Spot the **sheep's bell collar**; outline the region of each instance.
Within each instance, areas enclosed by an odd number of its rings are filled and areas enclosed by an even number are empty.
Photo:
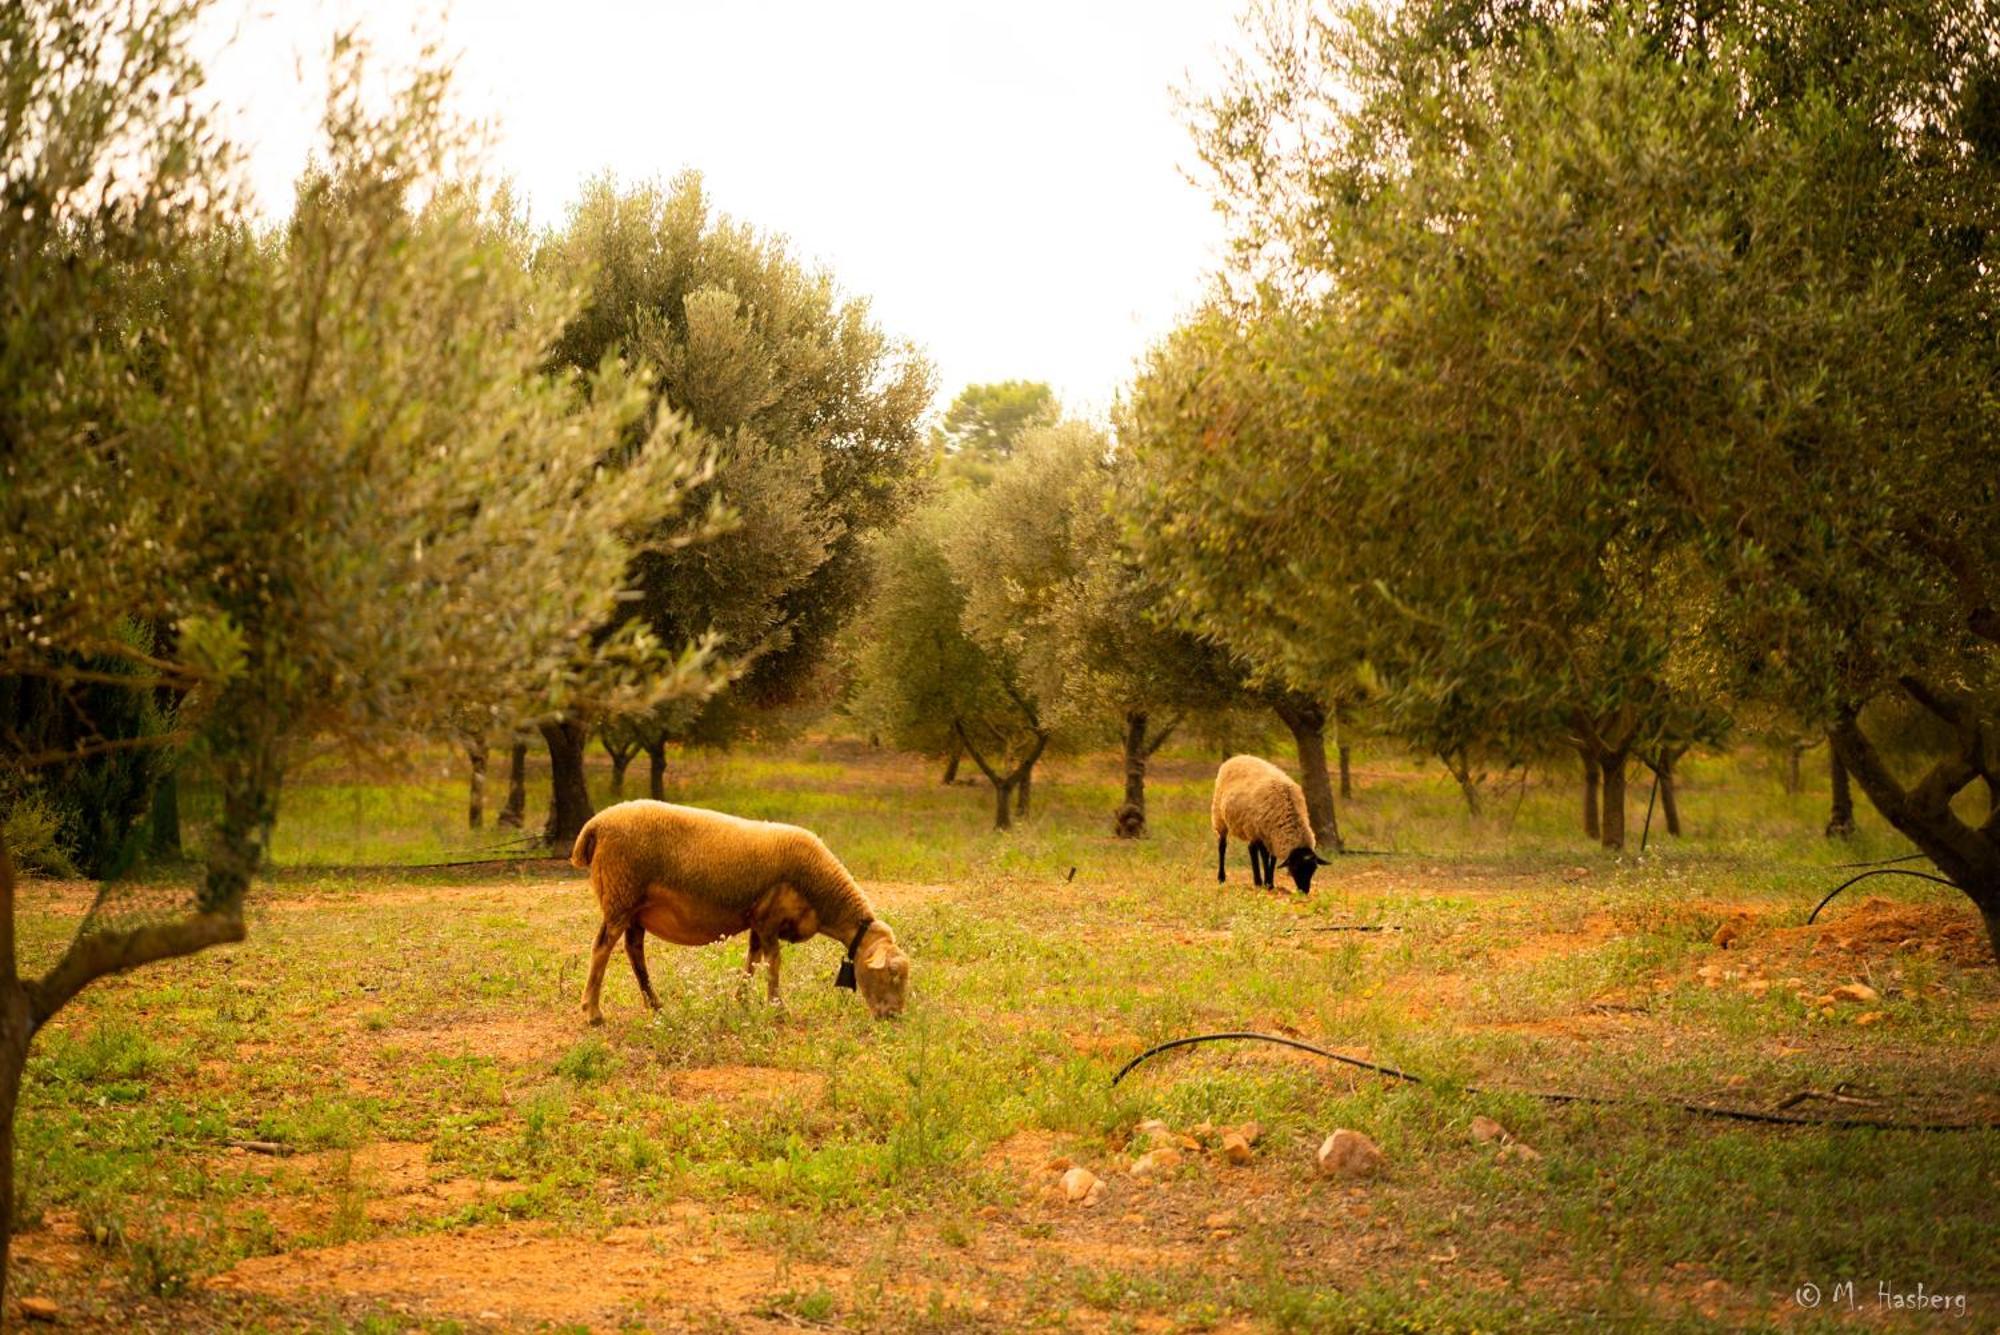
[[[861,942],[870,928],[874,925],[874,919],[863,920],[849,944],[845,958],[839,967],[835,982],[836,988],[856,990],[857,984],[855,965],[856,953]]]

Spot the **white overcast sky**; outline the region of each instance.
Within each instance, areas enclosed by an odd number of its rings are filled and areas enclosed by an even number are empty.
[[[1204,194],[1183,175],[1195,163],[1173,90],[1214,87],[1220,54],[1233,45],[1240,0],[844,0],[633,0],[458,0],[451,4],[220,0],[204,39],[213,96],[237,141],[252,145],[255,193],[267,214],[283,214],[323,103],[326,44],[336,28],[358,27],[389,60],[407,59],[422,31],[455,56],[460,111],[493,122],[492,166],[527,194],[537,223],[558,223],[581,180],[607,168],[627,182],[698,168],[718,209],[787,237],[800,257],[828,266],[846,291],[868,298],[882,327],[923,347],[940,372],[939,408],[966,383],[1014,378],[1047,379],[1071,408],[1096,416],[1129,379],[1136,359],[1198,298],[1222,237]]]

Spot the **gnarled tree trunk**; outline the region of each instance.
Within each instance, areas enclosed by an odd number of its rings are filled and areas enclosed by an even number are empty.
[[[488,759],[488,748],[484,737],[469,737],[464,741],[470,769],[468,799],[468,827],[476,831],[483,828],[485,783]]]
[[[1486,776],[1482,773],[1476,776],[1472,773],[1470,760],[1462,752],[1457,756],[1441,753],[1439,757],[1458,785],[1470,816],[1477,819],[1484,813],[1481,797],[1481,786]]]
[[[1602,812],[1600,823],[1600,839],[1603,847],[1615,851],[1623,850],[1626,830],[1626,770],[1628,753],[1623,750],[1601,754],[1598,762],[1601,776]]]
[[[612,763],[612,797],[622,800],[626,771],[639,749],[638,745],[630,740],[615,742],[609,735],[600,735],[600,742]]]
[[[1586,746],[1580,744],[1578,748],[1583,768],[1583,829],[1587,838],[1595,841],[1600,838],[1600,768],[1595,754]]]
[[[1010,830],[1017,796],[1019,814],[1025,815],[1027,811],[1026,787],[1033,768],[1049,741],[1051,732],[1038,728],[1034,731],[1032,747],[1023,759],[1004,776],[988,762],[971,740],[960,720],[954,727],[967,753],[994,787],[996,800],[995,830]]]
[[[1980,827],[1970,826],[1952,811],[1952,799],[1977,778],[1986,777],[1986,732],[1995,725],[1970,697],[1939,692],[1908,676],[1900,682],[1907,694],[1958,732],[1958,748],[1935,763],[1916,783],[1906,788],[1890,770],[1861,728],[1856,711],[1850,710],[1835,724],[1829,739],[1853,779],[1890,824],[1912,841],[1953,884],[1970,898],[1983,918],[1996,959],[2000,961],[2000,816],[1989,816]]]
[[[1146,798],[1145,785],[1150,759],[1180,725],[1181,715],[1171,719],[1155,734],[1148,736],[1149,714],[1142,710],[1127,711],[1124,738],[1124,797],[1114,819],[1114,831],[1121,838],[1135,838],[1144,834],[1146,825]]]
[[[1826,837],[1844,839],[1856,833],[1852,789],[1849,773],[1837,747],[1829,747],[1831,796],[1829,818],[1824,831]]]
[[[940,781],[942,785],[949,786],[957,782],[959,769],[963,754],[963,745],[954,737],[950,746],[943,775]]]
[[[149,852],[156,857],[179,858],[183,851],[180,823],[177,768],[169,768],[158,780],[153,791],[149,824]]]
[[[566,717],[558,721],[539,725],[548,750],[551,764],[551,807],[544,831],[544,841],[556,852],[567,852],[595,811],[587,787],[583,756],[588,729],[580,722]]]
[[[1658,784],[1662,813],[1666,831],[1671,836],[1680,837],[1682,830],[1677,802],[1677,789],[1673,761],[1669,758],[1658,772]]]
[[[664,739],[646,744],[644,749],[648,757],[649,767],[649,794],[652,799],[661,801],[665,800],[664,781],[666,767]]]
[[[518,739],[510,747],[509,766],[509,785],[505,805],[496,820],[497,826],[519,829],[524,823],[526,797],[525,770],[527,747],[525,742]]]
[[[1322,846],[1338,850],[1343,846],[1338,824],[1324,737],[1327,712],[1318,700],[1292,691],[1274,701],[1274,710],[1293,735],[1300,771],[1300,782],[1307,802],[1308,816],[1316,838]]]

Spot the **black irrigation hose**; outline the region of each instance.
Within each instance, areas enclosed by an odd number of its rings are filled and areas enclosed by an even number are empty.
[[[1815,1118],[1695,1102],[1621,1099],[1617,1097],[1556,1091],[1489,1089],[1466,1084],[1464,1092],[1477,1095],[1511,1095],[1564,1104],[1576,1103],[1606,1106],[1666,1107],[1701,1116],[1758,1123],[1846,1129],[1865,1128],[1930,1132],[2000,1130],[2000,1122],[1956,1122],[1916,1123],[1854,1118]],[[1222,1040],[1254,1040],[1295,1048],[1341,1063],[1414,1084],[1428,1084],[1424,1078],[1398,1068],[1351,1057],[1290,1037],[1246,1031],[1230,1031],[1179,1038],[1154,1046],[1127,1062],[1110,1081],[1114,1087],[1137,1066],[1156,1055],[1181,1047]]]
[[[1850,869],[1868,867],[1884,867],[1906,862],[1921,860],[1929,855],[1919,852],[1886,859],[1833,864],[1833,869]]]
[[[1230,1031],[1174,1039],[1151,1048],[1132,1059],[1111,1080],[1114,1087],[1134,1068],[1151,1057],[1175,1048],[1213,1041],[1238,1039],[1262,1041],[1291,1047],[1355,1067],[1383,1074],[1411,1083],[1424,1084],[1422,1078],[1398,1069],[1343,1055],[1303,1041],[1283,1036],[1246,1031]]]
[[[1837,896],[1852,885],[1874,876],[1897,875],[1927,880],[1956,888],[1954,883],[1945,878],[1928,873],[1893,867],[1880,867],[1861,873],[1846,881],[1825,896],[1808,916],[1808,925],[1815,922],[1820,912]]]

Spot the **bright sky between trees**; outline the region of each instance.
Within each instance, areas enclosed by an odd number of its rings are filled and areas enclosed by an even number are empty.
[[[1202,191],[1185,177],[1195,158],[1173,98],[1177,87],[1209,88],[1236,29],[1236,0],[1019,0],[1005,5],[908,0],[741,0],[737,3],[461,0],[450,7],[350,0],[326,5],[220,0],[208,34],[210,89],[234,138],[252,146],[253,187],[264,212],[280,217],[313,139],[329,39],[341,27],[357,28],[389,62],[407,61],[426,35],[454,58],[461,109],[493,124],[491,164],[529,199],[537,223],[558,222],[583,179],[608,168],[625,182],[700,169],[719,209],[786,236],[801,256],[828,266],[846,290],[869,297],[885,330],[919,344],[939,367],[941,408],[966,383],[1014,378],[1047,379],[1073,410],[1101,413],[1130,375],[1135,358],[1196,300],[1218,253],[1221,228]]]

